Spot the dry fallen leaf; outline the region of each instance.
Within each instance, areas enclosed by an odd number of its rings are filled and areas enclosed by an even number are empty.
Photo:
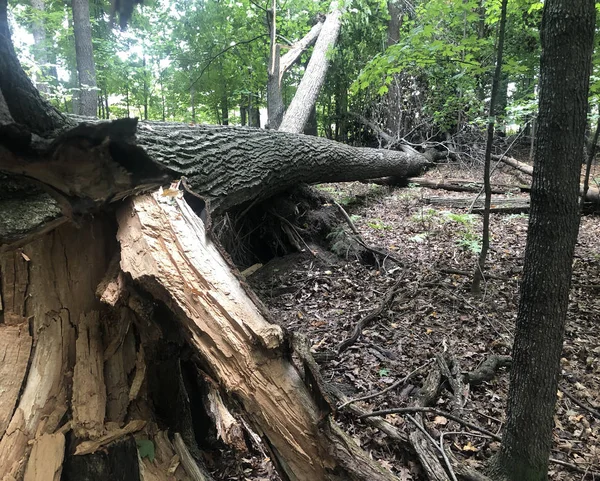
[[[447,424],[448,423],[448,419],[443,416],[436,416],[434,419],[434,424],[443,426]]]

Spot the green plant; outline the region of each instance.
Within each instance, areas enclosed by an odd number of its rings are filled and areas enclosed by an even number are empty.
[[[381,219],[374,219],[367,221],[367,225],[371,228],[377,230],[391,230],[392,226],[389,225],[384,223]]]

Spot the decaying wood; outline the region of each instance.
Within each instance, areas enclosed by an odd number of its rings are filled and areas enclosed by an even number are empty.
[[[73,428],[75,435],[79,438],[99,438],[104,432],[104,426],[106,407],[106,387],[104,381],[104,361],[102,341],[100,330],[100,317],[98,311],[91,311],[80,316],[76,344],[76,359],[73,378],[72,410],[73,414]]]
[[[28,324],[17,326],[0,325],[0,358],[2,361],[0,364],[0,384],[1,388],[0,403],[0,439],[4,434],[9,422],[13,414],[25,376],[30,356],[32,341],[29,331]]]
[[[173,445],[176,453],[178,455],[182,465],[187,473],[193,481],[212,481],[213,479],[205,468],[200,466],[196,460],[192,456],[188,448],[179,433],[175,433]]]
[[[248,448],[245,441],[243,427],[226,407],[218,390],[209,383],[208,385],[209,389],[207,396],[207,401],[208,407],[207,412],[215,424],[217,431],[217,436],[226,444],[234,448],[239,452],[248,452]]]
[[[74,454],[77,455],[82,455],[91,454],[114,441],[122,438],[129,434],[137,432],[144,428],[147,422],[143,420],[132,420],[125,427],[112,430],[95,440],[91,440],[82,442],[76,447]]]
[[[267,322],[215,245],[207,238],[202,222],[180,198],[168,199],[156,195],[139,197],[130,201],[118,214],[119,225],[118,238],[121,244],[121,267],[142,287],[167,306],[181,322],[188,334],[191,344],[219,384],[240,402],[253,425],[268,439],[274,459],[291,480],[317,480],[363,479],[367,471],[372,479],[394,479],[390,474],[379,468],[346,439],[328,419],[322,417],[298,373],[287,360],[284,333],[280,327]]]
[[[56,432],[69,407],[70,375],[74,370],[76,327],[82,316],[101,307],[94,294],[97,285],[106,271],[108,260],[105,256],[110,253],[115,238],[109,239],[111,228],[100,216],[95,221],[85,224],[79,229],[67,224],[23,247],[22,253],[27,259],[28,271],[26,291],[27,300],[20,315],[31,320],[34,345],[26,378],[15,409],[0,443],[0,479],[5,477],[19,479],[23,476],[32,440],[37,437]],[[17,291],[15,281],[8,283],[6,279],[13,278],[10,270],[4,262],[1,266],[3,298],[7,299]],[[15,371],[15,379],[18,385],[23,374]]]
[[[61,477],[65,447],[65,437],[63,433],[58,432],[53,434],[45,434],[35,439],[25,472],[24,477],[24,481],[60,481]]]

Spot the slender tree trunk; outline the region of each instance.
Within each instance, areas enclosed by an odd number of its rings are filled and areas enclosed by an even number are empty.
[[[196,118],[195,97],[195,89],[194,85],[191,85],[190,90],[190,101],[192,117],[192,123],[196,124]]]
[[[227,93],[225,92],[223,96],[222,97],[220,107],[221,105],[221,125],[225,126],[229,125],[229,109]]]
[[[484,165],[484,190],[485,194],[482,239],[482,246],[475,272],[471,288],[471,292],[476,295],[480,295],[481,286],[480,288],[481,281],[484,277],[483,273],[489,247],[490,233],[490,216],[491,198],[492,192],[490,180],[490,169],[494,135],[495,121],[495,117],[497,113],[497,105],[502,75],[503,52],[506,27],[507,0],[502,0],[501,11],[501,18],[499,27],[496,66],[493,80],[490,104],[490,112],[487,130],[487,140]]]
[[[552,440],[553,419],[571,278],[573,255],[579,227],[579,208],[578,201],[581,160],[585,139],[587,100],[596,15],[594,0],[545,0],[541,30],[542,50],[540,73],[540,98],[529,226],[512,359],[507,417],[503,433],[503,440],[496,467],[500,478],[512,481],[546,481],[548,474],[548,461]]]
[[[148,73],[146,70],[146,57],[144,53],[142,62],[144,79],[143,82],[144,104],[144,120],[148,120],[148,114],[149,96]]]
[[[279,129],[286,132],[298,133],[302,132],[312,109],[316,102],[327,72],[329,63],[327,56],[330,49],[334,47],[338,37],[341,25],[341,10],[337,2],[333,2],[330,7],[331,11],[327,16],[316,43],[308,65],[295,95],[284,116]]]
[[[48,79],[50,72],[47,65],[48,59],[47,50],[49,46],[46,39],[46,31],[43,19],[43,15],[45,12],[45,5],[44,0],[31,0],[31,5],[35,13],[36,17],[33,22],[32,29],[34,40],[34,56],[37,62],[40,66],[40,72],[41,78],[36,84],[37,89],[43,94],[47,96],[49,92]]]
[[[90,19],[89,0],[71,0],[73,13],[73,21],[75,41],[76,57],[80,91],[79,96],[80,114],[85,116],[96,117],[98,108],[98,93],[97,89],[95,65],[93,53],[91,25]]]
[[[106,117],[104,118],[109,119],[110,117],[110,113],[108,96],[108,92],[106,88],[105,87],[104,93],[104,97],[105,109]]]

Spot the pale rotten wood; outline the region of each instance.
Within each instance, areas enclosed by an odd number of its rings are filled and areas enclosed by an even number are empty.
[[[118,214],[122,269],[157,299],[165,303],[185,327],[192,346],[203,359],[221,386],[238,400],[257,431],[267,438],[278,465],[291,481],[365,480],[396,479],[373,462],[319,410],[299,374],[283,351],[284,334],[280,327],[267,322],[215,245],[206,236],[202,222],[182,199],[168,199],[157,196],[143,196],[132,199]]]
[[[173,445],[182,465],[187,473],[193,481],[214,481],[211,475],[207,472],[206,468],[198,464],[191,454],[188,448],[179,433],[174,433],[174,441]]]
[[[207,396],[208,400],[208,413],[215,425],[217,430],[217,437],[223,440],[223,442],[241,452],[247,452],[248,450],[244,437],[243,427],[230,412],[225,405],[218,391],[209,385],[209,391]]]
[[[145,427],[147,421],[141,420],[134,420],[129,422],[126,426],[120,429],[115,429],[108,432],[96,440],[84,441],[77,445],[74,454],[77,455],[84,455],[93,453],[112,442],[125,436],[139,431]]]
[[[282,359],[278,352],[284,339],[282,329],[265,321],[258,309],[250,299],[215,246],[206,237],[202,223],[182,200],[173,201],[151,196],[134,198],[118,215],[119,226],[118,237],[121,244],[121,267],[155,296],[166,303],[185,322],[193,343],[201,354],[207,358],[218,380],[241,401],[256,425],[269,439],[276,451],[287,464],[286,470],[292,480],[324,480],[326,468],[336,466],[324,447],[316,443],[318,414],[300,377],[290,364]]]
[[[104,434],[104,424],[106,408],[106,389],[104,381],[104,363],[103,348],[100,330],[100,317],[98,311],[92,311],[87,314],[82,314],[78,326],[78,333],[76,343],[76,361],[74,370],[72,399],[73,427],[75,435],[79,438],[96,438]]]
[[[2,437],[13,414],[18,397],[24,378],[29,360],[32,342],[31,336],[29,334],[27,324],[19,326],[8,326],[0,325],[0,438]]]
[[[35,440],[33,446],[26,468],[24,477],[24,481],[60,481],[62,470],[65,448],[65,437],[63,433],[57,433],[53,434],[44,434]]]
[[[114,248],[114,238],[109,237],[112,230],[98,217],[95,221],[77,227],[65,225],[23,247],[22,252],[29,258],[26,301],[22,316],[31,319],[34,344],[27,376],[15,410],[0,443],[0,479],[22,478],[30,448],[29,441],[42,434],[55,432],[68,409],[68,398],[75,357],[75,326],[79,321],[81,315],[102,307],[95,297],[95,289],[105,273],[108,263],[108,255]],[[3,274],[3,292],[6,279]]]

